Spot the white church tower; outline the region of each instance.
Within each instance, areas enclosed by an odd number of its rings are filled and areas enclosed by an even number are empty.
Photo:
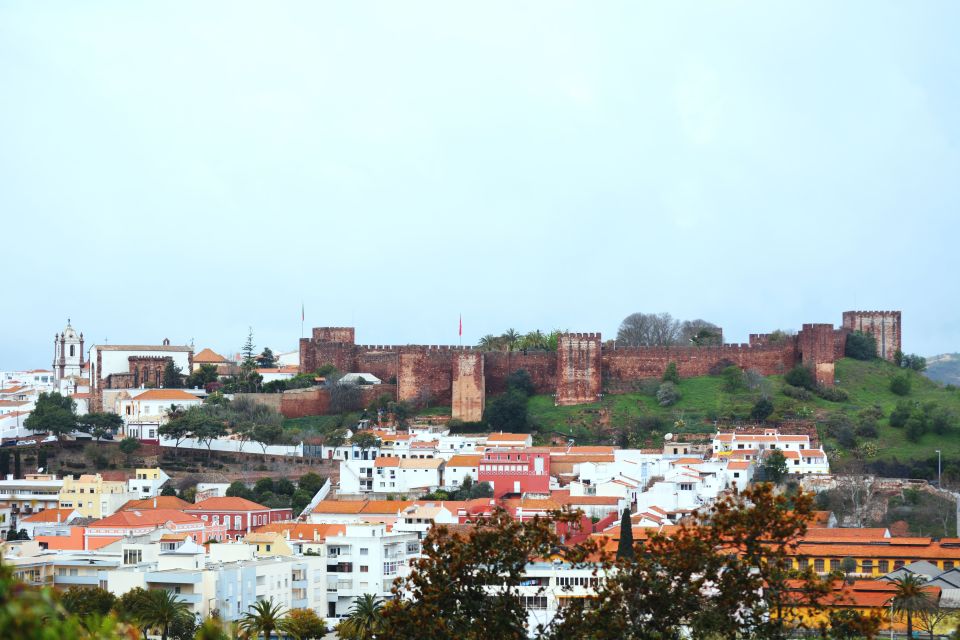
[[[68,318],[68,323],[63,332],[55,335],[55,351],[53,369],[56,381],[60,381],[66,378],[81,376],[84,363],[84,340],[82,332],[78,335],[71,325]]]

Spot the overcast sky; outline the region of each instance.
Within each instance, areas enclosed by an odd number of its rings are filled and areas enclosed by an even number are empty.
[[[928,354],[960,350],[957,250],[960,233],[960,3],[952,2],[590,2],[105,3],[25,1],[0,3],[0,193],[5,281],[0,327],[0,369],[50,366],[53,337],[70,316],[89,343],[189,343],[227,353],[238,350],[252,325],[256,344],[280,351],[296,348],[303,302],[307,326],[355,325],[360,343],[455,343],[462,312],[465,344],[508,328],[614,332],[623,316],[635,311],[668,311],[681,318],[704,317],[724,327],[728,341],[746,341],[747,333],[840,320],[846,309],[902,309],[905,350]]]

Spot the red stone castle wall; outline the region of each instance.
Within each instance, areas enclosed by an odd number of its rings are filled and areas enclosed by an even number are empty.
[[[602,356],[604,376],[609,380],[621,382],[660,377],[670,362],[675,362],[681,378],[708,375],[711,369],[725,362],[729,362],[743,369],[756,369],[765,375],[783,374],[794,366],[796,360],[795,343],[791,340],[784,344],[759,346],[739,345],[727,345],[696,347],[638,347],[605,349]]]
[[[875,338],[877,346],[877,355],[889,361],[893,361],[897,351],[902,350],[901,333],[901,311],[848,311],[843,313],[843,328],[852,331],[859,331],[871,335]]]

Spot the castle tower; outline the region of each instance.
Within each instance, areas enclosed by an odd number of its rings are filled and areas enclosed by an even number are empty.
[[[481,353],[471,351],[457,354],[453,359],[452,368],[452,417],[468,422],[478,422],[482,420],[485,403],[485,386],[484,359]]]
[[[59,381],[67,377],[80,376],[84,362],[84,340],[82,332],[78,334],[71,325],[68,318],[68,324],[62,333],[55,334],[55,339],[54,343],[55,349],[53,368],[55,379]]]
[[[564,406],[597,402],[601,392],[601,337],[599,333],[572,333],[559,336],[557,355],[557,381],[556,404]]]
[[[843,327],[852,331],[858,331],[873,336],[876,341],[878,357],[892,362],[897,351],[901,350],[901,311],[845,311],[843,315]]]

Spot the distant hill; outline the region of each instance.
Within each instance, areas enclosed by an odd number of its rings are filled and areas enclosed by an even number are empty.
[[[960,386],[960,353],[953,353],[928,357],[927,360],[928,365],[925,373],[930,379],[943,384],[951,384]]]

